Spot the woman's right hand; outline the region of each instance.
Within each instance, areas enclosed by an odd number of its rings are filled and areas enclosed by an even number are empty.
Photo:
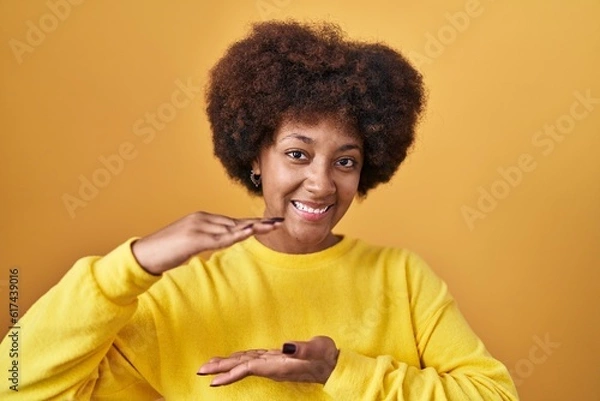
[[[245,239],[252,235],[267,233],[276,229],[281,226],[283,218],[262,219],[258,218],[236,219],[225,216],[212,214],[204,212],[195,212],[169,225],[154,233],[133,242],[132,251],[139,264],[151,274],[159,275],[168,270],[181,265],[191,257],[201,252],[223,248]]]

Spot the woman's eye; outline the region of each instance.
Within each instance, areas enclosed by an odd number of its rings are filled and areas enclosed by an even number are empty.
[[[338,159],[338,164],[343,167],[350,168],[350,167],[354,167],[356,164],[355,160],[354,160],[350,158],[344,158],[339,160]]]
[[[301,160],[304,156],[304,155],[301,151],[295,150],[293,151],[287,152],[287,155],[291,157],[292,159]]]

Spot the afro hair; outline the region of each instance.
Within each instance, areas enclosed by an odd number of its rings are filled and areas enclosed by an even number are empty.
[[[359,196],[365,196],[371,188],[389,181],[405,158],[414,139],[416,126],[425,102],[425,97],[421,74],[397,51],[381,43],[369,43],[347,40],[339,26],[331,23],[305,24],[293,21],[269,21],[255,24],[249,36],[233,44],[211,70],[206,93],[207,111],[213,135],[214,152],[226,169],[229,176],[243,184],[251,193],[261,194],[261,188],[253,185],[249,178],[251,164],[257,157],[262,147],[270,145],[277,129],[285,118],[294,118],[301,121],[314,121],[314,117],[334,116],[360,136],[363,142],[364,159],[358,190]]]

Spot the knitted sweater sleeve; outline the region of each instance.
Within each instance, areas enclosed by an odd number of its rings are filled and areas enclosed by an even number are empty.
[[[364,401],[387,400],[419,401],[424,400],[449,401],[468,400],[493,400],[516,401],[518,397],[515,387],[505,366],[487,352],[482,342],[471,329],[461,314],[445,283],[432,272],[425,262],[412,253],[406,265],[406,282],[412,316],[408,324],[412,324],[422,366],[411,366],[386,354],[374,357],[362,355],[349,349],[341,349],[337,365],[323,389],[335,400],[360,400]]]
[[[76,262],[59,283],[38,300],[19,321],[16,329],[9,332],[0,345],[0,364],[3,370],[17,361],[17,386],[0,385],[0,399],[5,400],[118,400],[156,400],[161,396],[140,375],[119,349],[117,338],[120,331],[130,320],[138,308],[138,297],[160,278],[147,273],[138,265],[131,251],[131,239],[103,257],[86,257]],[[18,356],[9,360],[9,352],[14,343],[9,335],[14,331],[18,335]]]

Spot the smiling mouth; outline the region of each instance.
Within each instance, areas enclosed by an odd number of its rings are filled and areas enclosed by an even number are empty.
[[[312,214],[319,215],[326,213],[333,205],[329,205],[322,208],[313,208],[306,205],[298,201],[292,201],[293,206],[297,209],[303,212]]]

